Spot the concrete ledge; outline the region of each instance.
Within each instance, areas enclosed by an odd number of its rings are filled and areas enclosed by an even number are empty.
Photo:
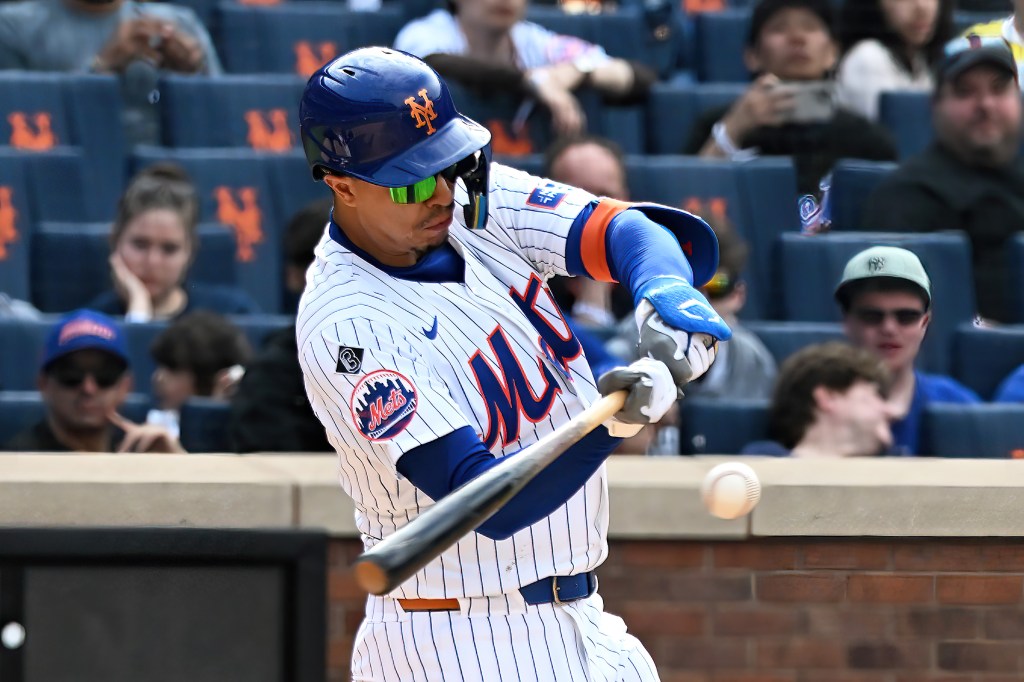
[[[861,459],[820,461],[709,456],[690,458],[615,457],[609,460],[611,537],[617,539],[741,539],[752,536],[895,537],[1024,537],[1024,515],[1019,511],[1024,494],[1024,462],[1002,460]],[[265,528],[299,527],[320,528],[340,537],[354,537],[353,504],[339,487],[335,455],[185,455],[181,456],[8,454],[0,456],[0,526],[171,526]],[[709,468],[722,461],[746,461],[763,480],[762,502],[749,517],[732,521],[715,520],[703,508],[698,490]]]

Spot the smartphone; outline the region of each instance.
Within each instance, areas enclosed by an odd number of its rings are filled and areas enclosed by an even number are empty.
[[[835,82],[831,81],[788,81],[779,83],[775,87],[778,91],[791,92],[794,96],[794,106],[785,118],[786,122],[803,123],[815,123],[829,120],[835,115],[836,109]]]

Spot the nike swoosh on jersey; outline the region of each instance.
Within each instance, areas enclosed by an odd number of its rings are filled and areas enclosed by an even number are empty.
[[[436,338],[438,329],[438,320],[437,316],[434,317],[433,326],[429,329],[424,329],[422,330],[424,334],[428,339],[432,340]]]

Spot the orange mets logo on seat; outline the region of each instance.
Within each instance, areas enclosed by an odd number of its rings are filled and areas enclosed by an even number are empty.
[[[237,192],[240,203],[236,200],[232,188],[220,186],[214,189],[214,197],[217,203],[217,220],[234,231],[237,244],[236,259],[243,262],[251,262],[255,257],[255,246],[263,241],[261,226],[262,215],[257,200],[257,192],[255,188],[249,187],[238,188]]]
[[[253,149],[272,151],[287,151],[293,146],[293,137],[288,124],[286,111],[280,108],[276,108],[268,111],[252,110],[246,111],[244,115],[248,128],[247,140]]]
[[[438,117],[434,110],[432,101],[428,98],[426,89],[422,89],[417,94],[425,101],[422,105],[417,102],[415,97],[409,97],[403,101],[411,108],[410,116],[415,119],[417,129],[427,125],[426,135],[430,135],[434,133],[435,129],[430,122]]]
[[[5,259],[9,256],[7,245],[17,240],[18,234],[16,227],[17,212],[13,204],[13,191],[11,187],[5,186],[0,186],[0,261]]]
[[[306,40],[300,40],[293,45],[293,50],[296,56],[295,71],[300,76],[308,78],[323,65],[338,55],[337,43],[330,41],[323,41],[316,45]]]
[[[51,115],[47,112],[37,112],[31,115],[16,111],[9,114],[7,118],[11,128],[9,143],[13,148],[38,151],[52,149],[57,143],[57,138],[51,127]]]

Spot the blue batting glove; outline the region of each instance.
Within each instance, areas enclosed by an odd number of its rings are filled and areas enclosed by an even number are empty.
[[[682,386],[708,371],[716,356],[718,340],[727,341],[733,336],[730,328],[714,310],[702,294],[683,278],[665,275],[645,283],[638,293],[640,301],[635,312],[640,336],[638,347],[640,357],[651,357],[664,363],[669,369],[682,397]]]

